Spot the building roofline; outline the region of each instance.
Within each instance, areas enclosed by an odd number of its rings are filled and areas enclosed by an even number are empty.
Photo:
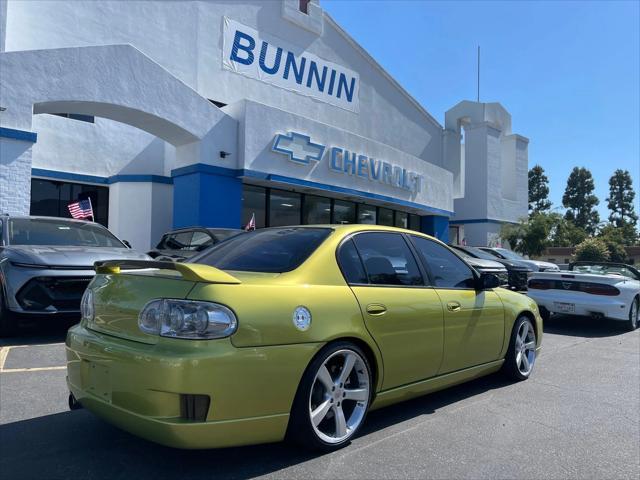
[[[323,15],[328,22],[338,33],[342,35],[347,42],[358,52],[392,84],[404,96],[431,122],[441,129],[445,128],[396,80],[352,37],[323,9]]]

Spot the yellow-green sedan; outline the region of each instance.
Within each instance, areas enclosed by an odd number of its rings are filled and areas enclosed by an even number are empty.
[[[443,243],[420,233],[383,226],[353,225],[348,226],[306,226],[265,229],[237,236],[205,251],[185,263],[126,261],[97,264],[97,273],[82,299],[82,322],[68,331],[66,347],[71,409],[82,406],[127,431],[165,445],[182,448],[208,448],[274,442],[288,438],[311,448],[332,449],[346,445],[362,425],[369,411],[501,370],[515,381],[529,378],[541,343],[542,322],[535,303],[526,296],[499,288],[496,277],[478,274]]]

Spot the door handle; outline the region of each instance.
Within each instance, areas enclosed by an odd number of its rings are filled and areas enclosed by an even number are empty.
[[[461,304],[458,302],[452,301],[447,303],[447,309],[450,311],[455,312],[460,311],[461,307]]]
[[[368,304],[366,308],[367,313],[371,315],[381,315],[385,313],[386,313],[387,309],[385,305],[379,304]]]

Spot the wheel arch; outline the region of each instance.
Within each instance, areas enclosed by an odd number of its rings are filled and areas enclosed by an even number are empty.
[[[542,335],[541,326],[532,312],[528,310],[520,311],[516,317],[516,320],[522,316],[529,318],[535,330],[536,339],[540,342],[541,336]],[[513,325],[515,326],[515,321]],[[514,327],[512,327],[512,331],[513,329]]]

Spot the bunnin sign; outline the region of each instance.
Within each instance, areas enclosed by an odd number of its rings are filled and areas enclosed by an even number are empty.
[[[276,134],[272,147],[273,151],[287,156],[291,162],[306,165],[325,162],[329,170],[340,175],[346,175],[406,190],[416,194],[421,193],[423,186],[423,176],[415,172],[386,160],[377,159],[360,152],[352,151],[342,146],[333,146],[329,147],[312,141],[308,135],[295,132],[288,132],[284,134]]]
[[[223,55],[223,68],[245,76],[289,90],[354,112],[358,112],[359,78],[357,73],[344,67],[320,58],[297,47],[289,45],[285,41],[275,37],[264,35],[252,28],[225,17],[224,22]]]

